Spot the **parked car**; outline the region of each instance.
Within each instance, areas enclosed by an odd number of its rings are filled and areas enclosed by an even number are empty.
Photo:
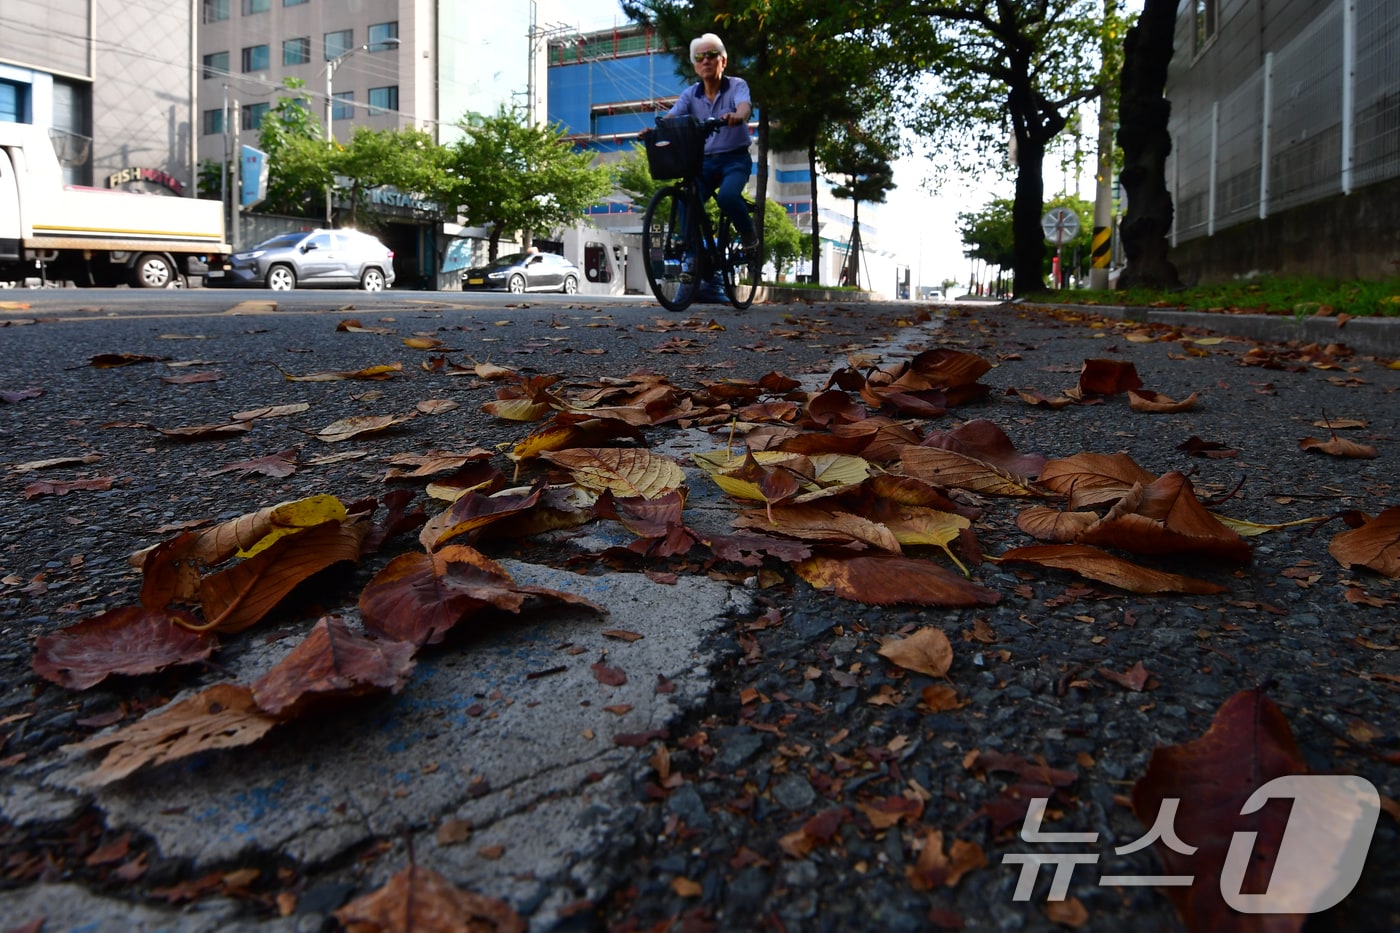
[[[463,290],[487,289],[504,290],[515,293],[546,291],[558,291],[568,294],[576,294],[581,277],[580,270],[572,262],[557,254],[542,252],[508,254],[483,267],[463,271],[461,278]]]
[[[212,270],[208,285],[262,286],[275,290],[291,290],[297,287],[358,287],[367,291],[381,291],[394,282],[393,252],[372,235],[349,229],[320,229],[278,235],[231,256],[226,270]]]

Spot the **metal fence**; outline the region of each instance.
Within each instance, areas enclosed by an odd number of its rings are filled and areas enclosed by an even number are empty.
[[[1219,229],[1400,176],[1400,4],[1392,0],[1337,0],[1285,47],[1266,54],[1262,66],[1239,86],[1177,124],[1167,174],[1176,207],[1173,243],[1212,234]]]

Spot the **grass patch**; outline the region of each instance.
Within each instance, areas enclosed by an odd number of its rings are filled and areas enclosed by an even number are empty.
[[[1137,289],[1109,292],[1074,289],[1040,292],[1029,298],[1043,303],[1154,307],[1226,313],[1246,313],[1288,316],[1300,319],[1312,316],[1345,314],[1357,317],[1400,316],[1400,277],[1386,281],[1263,278],[1254,280],[1198,286],[1176,291]]]

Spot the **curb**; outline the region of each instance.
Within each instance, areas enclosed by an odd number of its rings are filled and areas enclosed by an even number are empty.
[[[1341,343],[1360,354],[1395,358],[1400,357],[1400,318],[1357,318],[1345,319],[1311,317],[1298,321],[1288,316],[1255,314],[1230,314],[1172,309],[1168,310],[1128,306],[1024,303],[1012,303],[1016,307],[1052,309],[1085,313],[1121,321],[1198,328],[1222,335],[1274,342]]]

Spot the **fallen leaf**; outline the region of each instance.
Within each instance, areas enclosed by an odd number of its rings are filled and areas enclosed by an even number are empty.
[[[395,694],[404,686],[414,665],[414,646],[406,642],[368,639],[350,631],[341,619],[323,616],[304,640],[250,687],[260,710],[283,720],[296,718],[310,703],[387,691]]]
[[[902,639],[890,639],[884,642],[878,650],[879,654],[900,667],[938,678],[944,677],[951,665],[953,656],[951,644],[942,630],[932,627],[925,627]]]
[[[999,556],[1000,561],[1030,563],[1046,567],[1068,570],[1087,578],[1138,594],[1169,593],[1213,594],[1226,591],[1224,586],[1181,575],[1143,567],[1091,546],[1071,544],[1029,545],[1011,549]]]
[[[892,555],[845,558],[816,555],[794,566],[795,571],[817,589],[828,590],[841,597],[874,605],[911,604],[915,605],[954,606],[993,605],[1001,599],[1000,594],[956,575],[930,562]]]
[[[347,904],[334,912],[335,917],[349,933],[524,933],[527,925],[505,902],[457,888],[443,876],[427,868],[413,865],[397,873],[382,887]]]
[[[1083,362],[1078,384],[1080,392],[1087,395],[1108,396],[1142,388],[1142,383],[1132,362],[1106,359],[1088,359]]]
[[[55,632],[37,637],[32,667],[40,676],[71,689],[84,690],[115,674],[131,676],[152,673],[173,665],[193,663],[208,658],[215,645],[215,639],[207,634],[190,630],[199,624],[193,616],[180,610],[132,606],[111,610]]]
[[[48,496],[62,496],[75,491],[102,491],[110,489],[115,481],[113,477],[95,477],[86,479],[50,481],[38,481],[25,485],[24,496],[26,500]]]
[[[1374,459],[1379,457],[1379,452],[1374,446],[1362,444],[1334,436],[1325,441],[1310,437],[1300,440],[1298,445],[1300,449],[1307,451],[1315,451],[1342,458],[1359,459]]]
[[[418,413],[414,411],[402,415],[354,416],[340,419],[312,434],[316,439],[330,443],[338,442],[366,434],[377,433],[410,420]]]
[[[1388,508],[1360,527],[1339,533],[1329,542],[1328,551],[1343,567],[1363,566],[1392,579],[1400,578],[1400,506]]]
[[[606,490],[623,497],[655,498],[684,487],[685,474],[674,460],[641,448],[573,448],[559,451],[541,451],[542,458],[568,471],[575,481],[587,488],[601,492]]]

